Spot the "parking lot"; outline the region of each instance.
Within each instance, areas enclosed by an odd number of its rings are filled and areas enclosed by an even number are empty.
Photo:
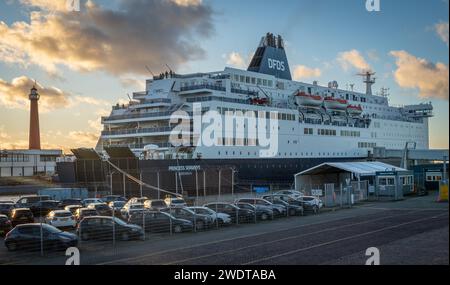
[[[81,241],[78,246],[81,254],[81,264],[218,264],[222,265],[253,264],[364,264],[367,258],[364,253],[368,247],[376,247],[380,250],[381,264],[448,264],[448,247],[449,237],[448,204],[434,203],[435,195],[416,197],[396,202],[364,203],[350,209],[342,209],[335,211],[324,211],[318,215],[296,216],[255,223],[234,225],[212,230],[177,234],[146,234],[145,241],[116,241],[114,245],[111,241]],[[64,252],[47,252],[43,258],[38,252],[8,252],[1,241],[0,250],[0,264],[65,264],[66,257]]]

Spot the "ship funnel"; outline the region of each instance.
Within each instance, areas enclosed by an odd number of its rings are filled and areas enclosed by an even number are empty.
[[[271,33],[267,33],[262,39],[253,57],[247,70],[249,71],[261,73],[275,76],[277,78],[289,80],[293,80],[292,79],[289,66],[287,58],[285,51],[284,41],[280,35],[275,36]]]

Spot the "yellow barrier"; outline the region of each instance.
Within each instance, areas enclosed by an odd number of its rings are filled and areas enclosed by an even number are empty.
[[[440,184],[439,189],[439,193],[438,202],[448,202],[448,184]]]

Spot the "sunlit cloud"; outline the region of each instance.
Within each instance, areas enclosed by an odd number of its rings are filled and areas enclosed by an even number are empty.
[[[360,71],[361,70],[368,70],[372,68],[358,50],[354,49],[353,50],[342,52],[338,54],[338,56],[337,60],[340,64],[343,69],[347,71],[351,69],[352,68],[354,68]]]
[[[213,31],[212,18],[213,10],[201,1],[175,0],[171,1],[163,0],[148,1],[132,0],[119,0],[117,11],[95,5],[94,1],[87,1],[80,12],[73,13],[63,9],[58,5],[52,6],[54,1],[34,0],[23,0],[22,3],[30,5],[30,10],[37,6],[41,9],[30,12],[30,22],[16,22],[10,25],[0,21],[0,60],[9,63],[32,64],[39,66],[51,74],[59,74],[59,65],[68,67],[73,70],[87,72],[101,70],[115,75],[132,74],[147,74],[146,65],[156,72],[166,69],[166,63],[175,69],[181,64],[204,57],[205,52],[200,46],[200,41],[210,36]]]
[[[293,72],[293,76],[294,80],[300,80],[304,78],[309,78],[320,77],[321,75],[321,70],[318,68],[312,68],[302,65],[296,65],[298,66],[294,66]]]
[[[100,106],[110,106],[109,102],[91,97],[85,96],[75,96],[70,93],[55,87],[49,86],[44,86],[38,82],[37,83],[31,78],[25,76],[21,76],[15,78],[8,82],[0,78],[0,106],[1,106],[11,109],[23,109],[25,110],[29,108],[29,100],[28,96],[31,88],[35,85],[40,95],[39,106],[40,111],[45,113],[52,110],[66,108],[72,108],[81,104]]]
[[[14,78],[10,83],[0,78],[0,105],[12,109],[27,109],[29,105],[29,100],[28,96],[32,87],[35,83],[33,79],[23,76]],[[36,82],[36,86],[40,95],[40,109],[44,112],[53,109],[67,107],[70,103],[70,94],[55,87],[46,87]]]
[[[79,145],[82,145],[92,147],[97,143],[99,137],[99,133],[80,131],[73,131],[69,132],[69,138],[73,140],[76,140]]]
[[[6,133],[5,128],[3,125],[2,125],[0,125],[0,143],[3,140],[9,139],[11,137]]]
[[[435,98],[448,100],[449,96],[449,66],[439,62],[435,64],[430,62],[425,59],[416,57],[402,50],[400,51],[391,51],[390,54],[396,58],[396,62],[397,68],[394,72],[394,76],[395,80],[400,87],[407,88],[417,88],[419,91],[419,96],[423,98]]]

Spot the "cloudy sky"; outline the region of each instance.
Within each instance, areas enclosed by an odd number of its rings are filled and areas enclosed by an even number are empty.
[[[449,31],[448,0],[381,0],[381,11],[368,13],[364,0],[288,0],[280,1],[258,0],[80,0],[81,11],[77,12],[67,11],[66,0],[0,0],[0,148],[26,148],[28,143],[28,90],[36,79],[41,97],[40,103],[41,139],[44,147],[69,149],[75,147],[95,145],[100,129],[100,116],[107,114],[114,103],[127,101],[127,93],[143,90],[145,78],[149,76],[146,65],[155,73],[165,70],[166,63],[179,73],[222,70],[226,66],[245,68],[262,35],[269,31],[284,36],[293,77],[297,80],[309,82],[316,80],[325,85],[332,80],[337,80],[342,88],[354,83],[357,90],[364,91],[364,86],[355,74],[362,69],[370,68],[378,72],[374,92],[383,87],[390,88],[390,103],[397,105],[432,101],[435,108],[435,117],[431,119],[430,136],[431,147],[448,149],[449,71],[448,67]]]

